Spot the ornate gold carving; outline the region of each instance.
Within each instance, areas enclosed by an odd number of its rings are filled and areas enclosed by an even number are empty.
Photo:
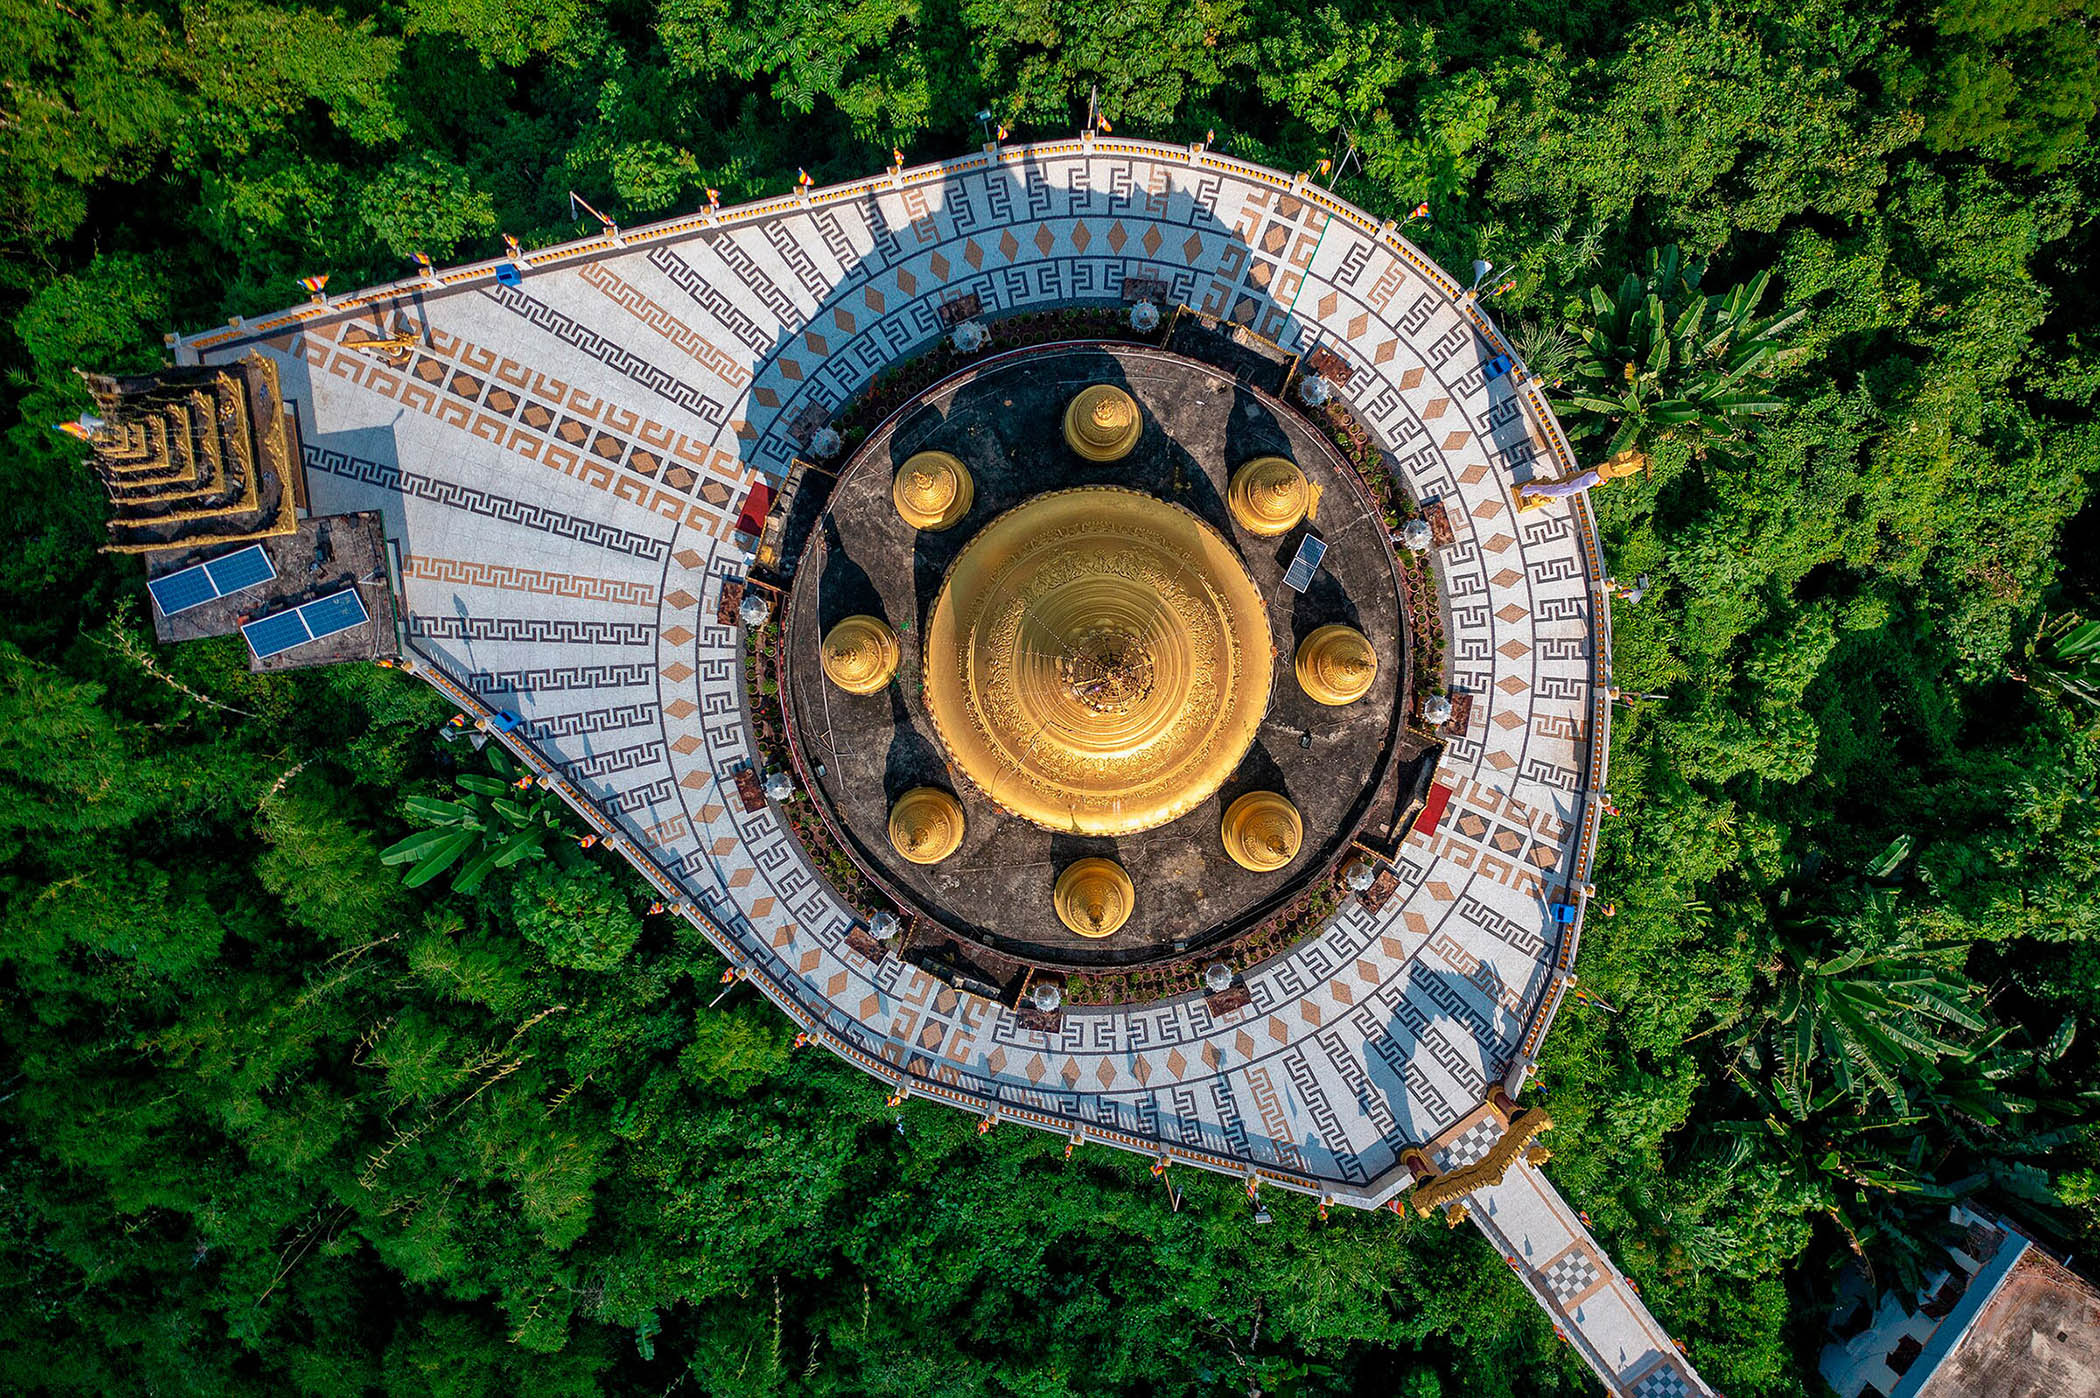
[[[1280,456],[1263,456],[1243,464],[1234,474],[1227,489],[1227,505],[1239,527],[1256,536],[1271,537],[1286,533],[1304,519],[1311,494],[1306,477],[1300,467]]]
[[[1412,1193],[1412,1204],[1419,1216],[1425,1217],[1436,1208],[1464,1198],[1477,1190],[1500,1185],[1509,1169],[1539,1135],[1553,1126],[1553,1120],[1541,1107],[1518,1109],[1510,1118],[1504,1134],[1491,1146],[1487,1155],[1473,1164],[1418,1182]]]
[[[889,815],[888,832],[892,847],[906,859],[919,864],[934,864],[952,855],[960,845],[965,833],[963,810],[954,795],[938,788],[921,786],[907,791],[897,799]]]
[[[1142,419],[1136,404],[1129,394],[1112,385],[1098,384],[1084,389],[1071,400],[1064,415],[1063,428],[1067,443],[1075,453],[1092,462],[1107,463],[1120,459],[1134,447],[1142,431]]]
[[[1133,490],[1105,486],[1046,492],[1001,515],[976,535],[953,561],[925,632],[924,702],[942,744],[958,769],[1003,808],[1047,829],[1115,836],[1152,828],[1184,814],[1209,797],[1238,764],[1255,736],[1270,698],[1272,658],[1267,610],[1243,564],[1226,539],[1190,511]]]
[[[1300,645],[1295,656],[1295,671],[1302,690],[1322,705],[1341,706],[1361,700],[1375,681],[1379,659],[1369,640],[1354,628],[1341,624],[1330,624],[1313,630]]]
[[[893,502],[901,517],[915,529],[926,532],[939,532],[951,528],[967,514],[974,501],[974,481],[963,461],[948,452],[926,451],[911,456],[899,469],[893,484]]]
[[[893,630],[879,618],[869,615],[855,615],[842,619],[824,638],[822,645],[822,666],[829,681],[850,693],[865,695],[880,691],[891,681],[899,663],[899,647]]]
[[[1250,791],[1235,799],[1223,814],[1220,833],[1226,853],[1241,866],[1255,872],[1268,872],[1282,867],[1296,857],[1302,841],[1303,827],[1301,815],[1293,804],[1281,794],[1268,791]]]
[[[1053,888],[1053,907],[1066,928],[1084,937],[1098,938],[1110,936],[1125,923],[1134,905],[1134,887],[1127,873],[1115,861],[1098,857],[1084,857],[1063,869]]]

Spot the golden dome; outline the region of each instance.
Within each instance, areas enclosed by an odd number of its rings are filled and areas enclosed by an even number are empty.
[[[964,818],[962,808],[954,795],[938,788],[921,786],[904,792],[891,808],[888,824],[889,839],[896,851],[906,859],[918,864],[933,864],[953,855],[964,837]]]
[[[1209,797],[1241,762],[1269,705],[1273,659],[1267,609],[1239,556],[1215,529],[1180,506],[1123,487],[1101,486],[1045,492],[996,518],[967,543],[948,570],[924,635],[924,701],[937,733],[953,764],[1002,808],[1047,829],[1108,837],[1153,828],[1184,814]]]
[[[1295,668],[1300,686],[1307,695],[1323,705],[1342,706],[1356,702],[1370,690],[1378,670],[1378,655],[1367,638],[1357,630],[1344,624],[1329,624],[1312,631],[1296,651]]]
[[[1227,505],[1240,527],[1257,536],[1277,536],[1289,531],[1303,519],[1308,506],[1309,486],[1302,469],[1285,458],[1265,455],[1245,463],[1234,474],[1228,486]]]
[[[915,529],[927,532],[942,532],[959,522],[969,511],[974,500],[974,480],[962,460],[947,452],[925,450],[904,461],[893,482],[893,502],[900,516]]]
[[[873,694],[885,688],[895,674],[899,660],[899,646],[894,632],[883,620],[867,614],[845,617],[828,632],[822,642],[822,665],[827,678],[837,686],[853,694]]]
[[[1296,857],[1302,841],[1303,827],[1301,815],[1290,801],[1276,792],[1251,790],[1233,801],[1225,812],[1221,824],[1221,837],[1227,854],[1243,867],[1256,872],[1266,872],[1283,867]]]
[[[1127,392],[1111,385],[1097,384],[1084,389],[1071,400],[1064,415],[1063,428],[1066,441],[1073,451],[1090,462],[1107,463],[1120,459],[1132,449],[1142,431],[1142,422],[1136,403]]]
[[[1122,866],[1107,858],[1085,857],[1066,867],[1058,876],[1053,891],[1053,907],[1066,928],[1084,937],[1097,938],[1110,936],[1126,922],[1134,905],[1134,886]]]

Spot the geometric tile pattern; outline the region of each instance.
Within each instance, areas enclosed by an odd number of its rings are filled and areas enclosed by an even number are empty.
[[[1488,1114],[1450,1142],[1439,1152],[1436,1163],[1440,1173],[1445,1173],[1474,1164],[1487,1156],[1495,1143],[1504,1133],[1504,1126],[1498,1117]]]
[[[381,511],[403,604],[403,646],[417,673],[474,710],[506,708],[524,721],[507,740],[812,1037],[887,1082],[964,1107],[1373,1207],[1407,1185],[1402,1151],[1440,1138],[1478,1110],[1493,1083],[1521,1089],[1571,973],[1579,929],[1554,922],[1549,905],[1588,871],[1603,780],[1609,635],[1595,531],[1580,499],[1518,517],[1514,487],[1576,464],[1526,372],[1488,374],[1508,344],[1459,286],[1392,229],[1315,186],[1199,148],[1087,138],[996,150],[523,255],[517,265],[488,261],[172,341],[179,362],[227,363],[253,350],[274,359],[300,427],[315,512]],[[744,576],[754,542],[735,525],[754,484],[779,481],[811,430],[884,370],[932,343],[951,304],[972,298],[986,317],[1077,303],[1119,303],[1126,282],[1242,325],[1319,361],[1417,496],[1442,502],[1453,534],[1434,559],[1449,623],[1451,685],[1472,699],[1468,730],[1450,743],[1440,778],[1455,794],[1439,828],[1402,848],[1399,892],[1373,914],[1353,900],[1300,946],[1242,971],[1251,1003],[1215,1017],[1199,996],[1129,1007],[1068,1006],[1055,1035],[888,956],[871,962],[847,941],[855,923],[766,805],[747,811],[734,776],[753,761],[737,631],[716,621],[724,583]],[[398,365],[358,344],[406,332],[417,348]]]
[[[1602,1273],[1596,1261],[1585,1248],[1578,1243],[1545,1267],[1540,1274],[1541,1280],[1551,1294],[1564,1306],[1571,1304],[1577,1296],[1589,1292],[1602,1278]]]
[[[1666,1360],[1657,1366],[1632,1388],[1633,1398],[1684,1398],[1696,1392],[1691,1382],[1677,1365]]]
[[[1520,1160],[1508,1170],[1500,1183],[1468,1195],[1471,1218],[1552,1317],[1557,1330],[1605,1380],[1608,1391],[1659,1398],[1689,1395],[1711,1398],[1711,1390],[1648,1309],[1629,1280],[1615,1272],[1582,1220],[1537,1169]]]

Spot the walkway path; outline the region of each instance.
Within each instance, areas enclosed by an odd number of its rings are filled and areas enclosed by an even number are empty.
[[[1588,871],[1608,716],[1600,667],[1609,647],[1596,541],[1580,501],[1517,517],[1512,487],[1574,466],[1558,428],[1525,374],[1490,372],[1504,344],[1467,297],[1392,228],[1288,177],[1194,148],[1084,140],[1006,149],[439,274],[174,342],[179,359],[221,361],[258,347],[278,360],[300,421],[314,511],[383,510],[395,552],[412,664],[469,709],[521,714],[528,755],[797,1022],[879,1078],[962,1106],[1374,1207],[1405,1187],[1404,1146],[1447,1144],[1468,1130],[1491,1083],[1520,1090],[1564,989],[1578,930],[1552,922],[1548,904]],[[1156,296],[1248,325],[1293,351],[1321,351],[1357,415],[1377,431],[1418,496],[1443,501],[1457,536],[1440,554],[1454,684],[1474,701],[1441,771],[1452,797],[1435,831],[1412,836],[1398,867],[1403,889],[1375,916],[1352,902],[1321,935],[1245,973],[1253,1005],[1218,1019],[1198,996],[1134,1007],[1069,1009],[1055,1037],[1022,1029],[1011,1010],[847,945],[855,920],[806,865],[771,807],[746,810],[733,777],[751,758],[736,631],[716,620],[721,588],[749,563],[735,520],[753,485],[780,477],[799,445],[875,373],[928,345],[949,302],[974,294],[987,317],[1030,307],[1123,300],[1127,281],[1163,284]],[[355,344],[411,325],[423,345],[398,368]]]

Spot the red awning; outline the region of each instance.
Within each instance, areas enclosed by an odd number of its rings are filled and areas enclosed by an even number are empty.
[[[761,533],[774,495],[773,489],[764,482],[756,482],[752,487],[740,508],[736,528],[738,532],[756,536]]]
[[[1434,834],[1453,794],[1453,789],[1441,783],[1431,785],[1423,807],[1414,824],[1412,833],[1418,832],[1428,836]]]

